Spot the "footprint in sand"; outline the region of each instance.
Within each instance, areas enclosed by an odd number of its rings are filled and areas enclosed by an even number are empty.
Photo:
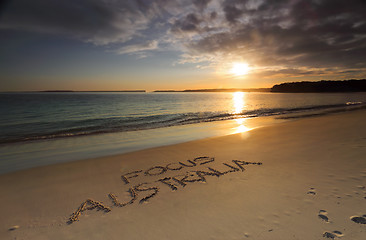
[[[312,195],[316,195],[316,191],[315,188],[310,188],[310,189],[307,193],[307,194]]]
[[[339,238],[343,236],[342,232],[338,231],[328,232],[327,231],[323,233],[323,237],[325,238],[329,238],[334,239],[337,237]]]
[[[326,215],[328,214],[327,211],[323,210],[320,210],[318,214],[318,217],[327,222],[329,222],[329,219]]]
[[[8,229],[9,231],[13,231],[19,228],[19,227],[20,226],[17,225],[13,226]]]
[[[362,215],[364,216],[359,217],[361,216],[354,216],[350,217],[351,220],[356,223],[361,224],[366,224],[366,215]]]

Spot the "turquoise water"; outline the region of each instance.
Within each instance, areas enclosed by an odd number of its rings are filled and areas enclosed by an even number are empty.
[[[302,117],[338,111],[345,111],[355,108],[364,108],[366,104],[366,93],[329,93],[325,94],[309,93],[305,94],[261,93],[11,93],[1,93],[0,98],[0,173],[8,172],[31,167],[81,159],[121,153],[151,147],[172,144],[206,137],[217,136],[239,132],[248,127],[243,125],[243,120],[254,128],[264,123],[254,124],[252,119],[264,119],[268,117],[280,119],[287,119],[295,117]]]

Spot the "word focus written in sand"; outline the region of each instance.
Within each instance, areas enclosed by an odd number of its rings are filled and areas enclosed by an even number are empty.
[[[206,165],[215,161],[215,158],[211,157],[197,157],[192,160],[188,160],[183,162],[170,163],[164,166],[155,166],[145,170],[138,170],[129,172],[122,175],[121,178],[125,185],[130,185],[132,180],[137,180],[141,177],[154,177],[168,173],[181,172],[187,169],[191,169],[181,174],[176,174],[148,182],[141,182],[130,187],[127,192],[129,193],[130,197],[127,201],[122,201],[113,193],[109,193],[108,196],[111,200],[113,205],[109,207],[98,201],[88,199],[82,203],[79,207],[70,217],[68,221],[69,224],[79,220],[82,213],[87,210],[97,209],[106,212],[110,212],[112,207],[124,207],[136,203],[136,202],[143,203],[154,197],[159,193],[161,186],[167,187],[174,191],[178,190],[194,182],[206,182],[206,178],[211,176],[218,177],[218,178],[226,174],[237,172],[244,172],[245,170],[244,166],[249,165],[263,165],[259,162],[250,162],[239,160],[232,160],[228,163],[222,163],[220,170],[210,167]],[[191,170],[203,165],[207,166],[203,169],[199,169]]]

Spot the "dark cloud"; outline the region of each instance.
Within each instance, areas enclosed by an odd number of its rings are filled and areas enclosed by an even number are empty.
[[[129,4],[105,4],[104,2],[96,0],[82,1],[71,1],[45,0],[28,1],[14,0],[9,3],[7,10],[2,17],[0,26],[3,28],[9,28],[32,31],[48,32],[58,34],[63,34],[100,44],[121,40],[124,41],[130,38],[134,31],[128,25],[139,27],[146,19],[132,8]],[[128,17],[132,15],[136,16],[132,22]]]
[[[304,67],[321,69],[325,68],[334,69],[338,67],[345,70],[366,68],[364,57],[366,53],[366,2],[362,0],[201,0],[126,0],[122,1],[112,0],[80,0],[70,1],[48,0],[10,0],[3,6],[0,24],[0,29],[13,29],[51,33],[68,36],[101,45],[119,44],[115,52],[130,54],[134,52],[151,51],[164,46],[182,52],[186,59],[196,62],[207,61],[219,63],[227,58],[239,57],[253,65],[271,67],[282,66],[288,69],[295,69]],[[310,69],[307,73],[317,73]]]
[[[193,4],[201,11],[206,8],[209,3],[212,0],[192,0]]]
[[[293,68],[305,66],[315,68],[337,66],[347,68],[366,68],[366,61],[361,57],[366,55],[366,20],[364,16],[366,9],[366,1],[360,1],[316,0],[312,1],[304,0],[293,1],[289,0],[273,1],[247,1],[229,0],[222,2],[221,7],[227,24],[222,23],[226,30],[216,33],[208,34],[201,38],[190,43],[189,48],[193,54],[209,54],[221,56],[236,53],[253,64],[262,65],[276,65],[281,64]]]
[[[243,7],[243,3],[247,2],[245,1],[231,0],[226,0],[222,5],[224,13],[225,13],[225,17],[227,21],[233,24],[237,22],[238,18],[242,16],[245,12],[245,9],[241,8]]]
[[[210,13],[210,20],[212,20],[216,19],[218,15],[217,12],[213,11]]]
[[[122,1],[108,0],[104,1],[96,0],[80,0],[70,1],[48,0],[10,0],[4,8],[0,23],[0,28],[5,29],[13,29],[51,33],[64,35],[102,45],[117,42],[125,42],[132,39],[138,35],[141,37],[141,30],[149,29],[157,18],[164,16],[164,9],[172,6],[165,0],[150,1],[138,0],[137,1],[131,0]]]
[[[186,32],[199,31],[199,25],[202,21],[198,16],[193,13],[190,13],[182,19],[176,20],[173,25],[172,27],[172,31],[175,32]]]

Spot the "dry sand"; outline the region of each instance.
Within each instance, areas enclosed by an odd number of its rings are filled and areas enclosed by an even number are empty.
[[[366,239],[366,110],[304,119],[261,128],[239,134],[156,148],[115,156],[42,167],[0,176],[1,207],[0,230],[0,239],[128,239],[190,240],[267,239]]]

